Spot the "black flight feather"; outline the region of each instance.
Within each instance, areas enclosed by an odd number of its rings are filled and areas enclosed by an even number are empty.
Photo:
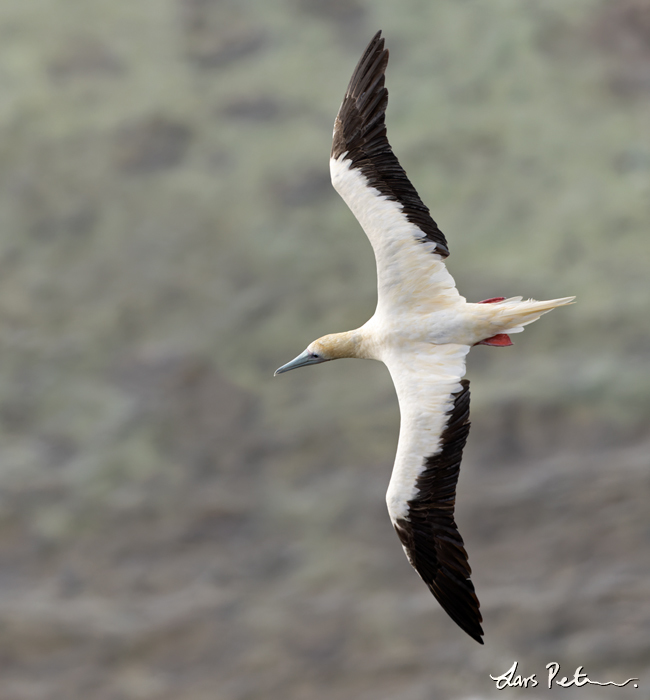
[[[454,519],[456,490],[463,450],[469,431],[469,380],[461,380],[462,390],[454,395],[454,405],[448,413],[447,424],[442,434],[439,452],[424,459],[425,468],[416,481],[418,495],[408,502],[408,517],[396,521],[395,528],[411,563],[443,608],[456,623],[476,641],[483,643],[482,617],[479,609],[480,605],[470,579],[471,571],[463,541]]]
[[[423,232],[424,237],[418,240],[436,243],[435,253],[447,258],[449,251],[445,237],[431,216],[428,208],[423,204],[393,152],[387,139],[385,123],[385,112],[388,100],[388,92],[384,85],[386,68],[389,55],[379,31],[374,37],[364,52],[353,74],[335,122],[332,150],[331,154],[334,159],[344,155],[345,160],[351,160],[351,167],[360,170],[368,180],[369,185],[375,188],[384,196],[401,204],[406,218]]]

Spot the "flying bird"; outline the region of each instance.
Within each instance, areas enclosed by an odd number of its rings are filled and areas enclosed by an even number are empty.
[[[388,94],[383,82],[389,55],[380,32],[373,37],[356,66],[334,124],[330,168],[332,184],[361,224],[375,251],[378,285],[378,303],[373,317],[357,330],[323,336],[290,362],[279,368],[275,374],[340,358],[362,358],[382,361],[390,372],[399,401],[401,420],[397,452],[386,498],[390,518],[409,561],[446,612],[472,638],[482,644],[482,619],[463,540],[453,517],[461,457],[469,431],[469,380],[463,379],[467,352],[475,345],[512,346],[509,334],[517,333],[549,311],[571,303],[575,297],[541,301],[498,297],[471,304],[460,295],[444,261],[449,255],[447,240],[403,171],[387,140],[385,118]]]

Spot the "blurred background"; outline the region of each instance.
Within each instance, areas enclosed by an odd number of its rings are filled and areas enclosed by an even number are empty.
[[[547,697],[545,664],[556,660],[569,678],[579,664],[599,682],[640,677],[640,687],[554,690],[555,697],[650,698],[650,371],[650,235],[650,0],[94,0],[5,0],[0,6],[0,700],[329,700],[473,700]],[[391,382],[383,365],[348,360],[272,378],[273,372],[318,336],[359,326],[373,313],[376,293],[373,253],[360,228],[329,184],[328,161],[333,120],[353,68],[368,40],[381,27],[390,50],[388,128],[392,146],[450,243],[449,269],[469,300],[519,294],[544,299],[577,294],[578,304],[555,312],[517,336],[511,349],[477,348],[469,356],[473,425],[459,482],[457,520],[467,546],[485,619],[486,646],[480,647],[449,620],[407,563],[383,503],[397,440],[399,413]],[[521,675],[537,674],[537,689],[497,691],[488,676],[505,672],[517,659]]]

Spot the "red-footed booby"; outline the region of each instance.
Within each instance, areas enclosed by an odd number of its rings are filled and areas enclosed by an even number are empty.
[[[408,559],[449,616],[476,641],[483,643],[482,619],[464,544],[454,519],[456,488],[462,454],[469,431],[469,380],[463,379],[466,356],[473,345],[511,346],[510,336],[552,309],[572,303],[574,296],[547,301],[495,298],[472,304],[460,295],[444,261],[449,252],[446,239],[402,169],[386,138],[385,116],[388,94],[383,82],[389,55],[379,31],[369,44],[354,71],[335,121],[330,166],[332,183],[360,223],[372,244],[376,259],[378,283],[378,303],[373,317],[359,329],[320,337],[295,359],[279,368],[275,374],[340,358],[365,358],[385,362],[394,383],[400,407],[401,422],[395,462],[386,498],[390,517]]]

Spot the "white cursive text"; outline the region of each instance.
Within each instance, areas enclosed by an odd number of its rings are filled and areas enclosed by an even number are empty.
[[[545,667],[548,672],[548,688],[551,689],[553,684],[566,688],[573,686],[577,687],[581,687],[589,684],[603,686],[614,685],[612,686],[623,687],[634,681],[638,681],[638,678],[631,678],[622,683],[617,683],[612,681],[600,682],[589,679],[587,673],[583,671],[583,666],[578,666],[571,678],[564,676],[559,679],[556,678],[560,670],[560,664],[556,662],[551,662]],[[510,687],[532,688],[537,687],[538,683],[535,672],[529,676],[523,676],[517,673],[518,666],[518,662],[514,661],[511,667],[504,673],[495,677],[490,674],[490,678],[496,683],[496,688],[500,690]],[[634,682],[634,687],[638,689],[638,684]]]

